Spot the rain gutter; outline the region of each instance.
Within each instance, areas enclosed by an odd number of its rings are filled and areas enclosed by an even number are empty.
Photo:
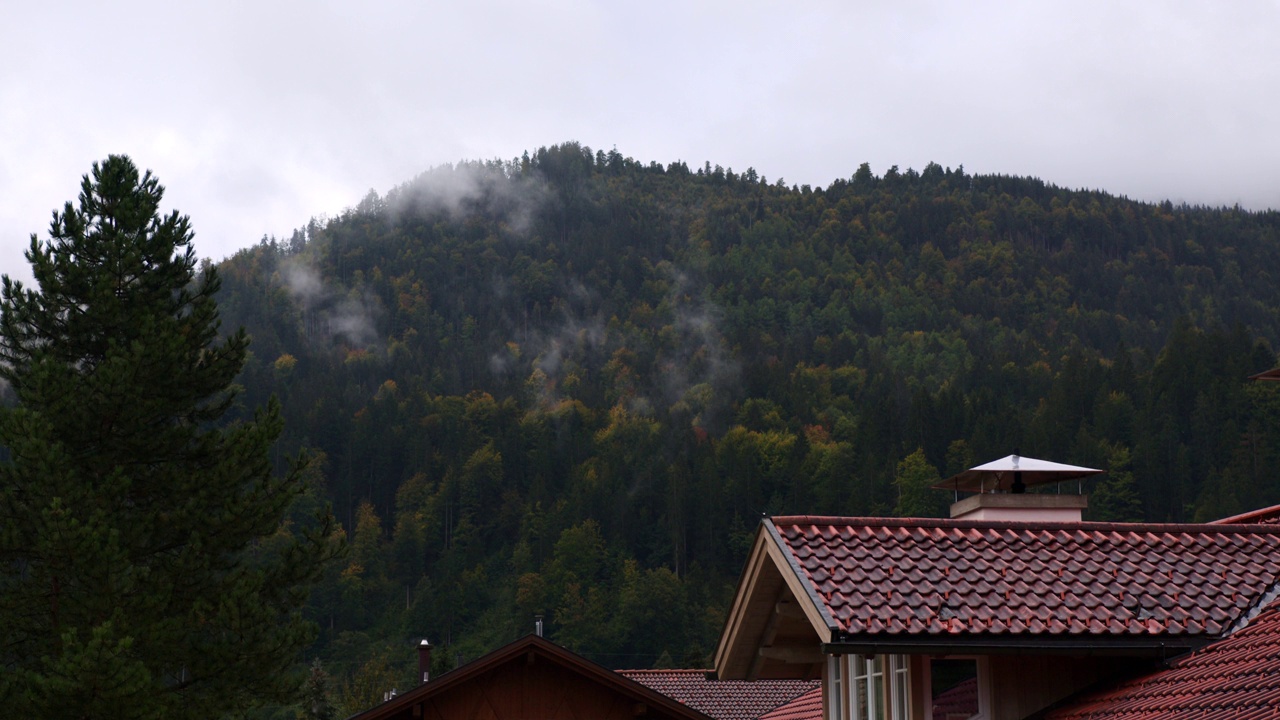
[[[955,637],[939,636],[889,638],[885,637],[871,638],[845,635],[839,641],[821,644],[823,654],[850,654],[989,655],[1057,655],[1147,657],[1166,658],[1185,653],[1221,639],[1217,637],[1189,636],[1142,639],[1126,638],[1115,640],[1100,638],[1057,639],[1049,640],[1042,637],[1010,638]]]

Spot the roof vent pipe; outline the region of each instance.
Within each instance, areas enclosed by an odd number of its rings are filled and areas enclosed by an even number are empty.
[[[543,615],[535,615],[535,633],[537,637],[543,637]]]
[[[418,649],[418,658],[420,683],[426,683],[429,679],[432,646],[428,639],[424,638],[420,643]]]

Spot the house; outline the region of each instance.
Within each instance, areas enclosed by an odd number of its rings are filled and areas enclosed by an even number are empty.
[[[419,685],[355,717],[351,720],[512,720],[530,718],[548,720],[710,720],[708,716],[650,688],[578,656],[537,635],[528,635],[450,672]],[[419,666],[429,667],[429,659]]]
[[[355,720],[585,720],[755,720],[761,714],[818,687],[817,681],[714,682],[708,679],[708,670],[608,670],[535,634],[520,639],[441,676],[427,680],[426,668],[430,667],[429,646],[424,641],[419,664],[424,682],[351,719]]]
[[[821,712],[826,719],[1011,720],[1040,716],[1058,719],[1132,717],[1118,710],[1145,697],[1160,697],[1149,717],[1178,716],[1166,693],[1175,687],[1194,696],[1213,686],[1224,701],[1244,702],[1242,693],[1280,700],[1280,679],[1261,680],[1273,667],[1280,626],[1280,512],[1273,509],[1210,524],[1114,524],[1081,522],[1082,496],[992,491],[957,502],[951,520],[782,516],[762,519],[715,657],[715,675],[724,680],[821,677]],[[813,720],[811,703],[808,716],[798,708],[777,707],[774,720]]]

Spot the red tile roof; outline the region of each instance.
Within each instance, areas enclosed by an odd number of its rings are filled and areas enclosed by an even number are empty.
[[[819,686],[819,681],[791,680],[725,681],[707,679],[708,670],[665,669],[661,670],[619,670],[620,674],[680,702],[716,720],[755,720],[767,712]]]
[[[1251,524],[1280,525],[1280,505],[1269,507],[1214,521],[1210,524]]]
[[[822,700],[822,687],[816,687],[797,698],[760,716],[759,720],[819,720],[823,717]]]
[[[1112,689],[1092,694],[1048,713],[1045,720],[1153,720],[1173,717],[1214,719],[1223,717],[1242,720],[1280,717],[1280,608],[1274,607],[1265,611],[1244,628],[1231,636],[1175,660],[1170,667],[1123,683]]]
[[[875,518],[829,518],[799,516],[771,518],[780,543],[831,625],[845,634],[844,640],[940,635],[979,638],[1034,636],[1044,638],[1097,637],[1166,639],[1172,636],[1202,636],[1207,640],[1225,633],[1235,621],[1261,600],[1280,572],[1280,526],[1041,523]]]

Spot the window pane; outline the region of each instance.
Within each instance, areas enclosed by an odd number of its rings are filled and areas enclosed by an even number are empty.
[[[933,704],[932,720],[964,720],[978,714],[980,710],[979,703],[977,661],[972,659],[946,660],[931,660],[930,669],[932,706]]]
[[[895,720],[906,720],[910,717],[909,668],[907,656],[893,654],[890,658],[890,677],[892,701],[891,717]]]
[[[849,720],[842,680],[843,664],[838,657],[832,656],[828,662],[828,670],[829,682],[828,689],[830,705],[828,713],[830,720]]]
[[[870,716],[877,720],[882,720],[886,717],[885,712],[885,655],[876,655],[868,661],[869,671],[869,684],[871,691],[871,703],[873,715]]]

